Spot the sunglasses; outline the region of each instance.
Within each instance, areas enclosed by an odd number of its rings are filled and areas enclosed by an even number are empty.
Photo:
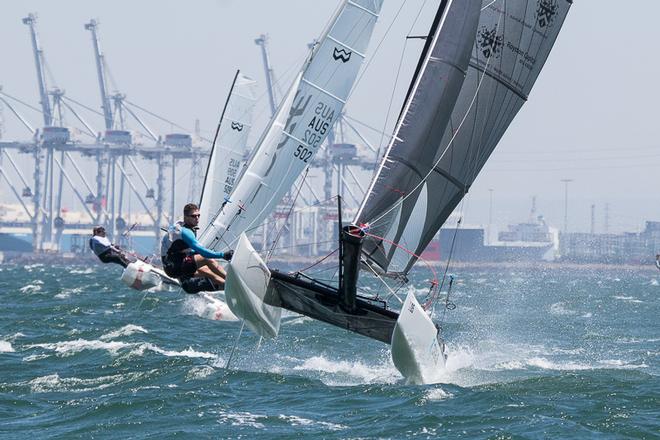
[[[202,215],[200,214],[194,214],[192,215],[187,215],[185,216],[196,218],[198,218]]]

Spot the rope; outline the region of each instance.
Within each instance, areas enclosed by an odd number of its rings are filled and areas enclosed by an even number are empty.
[[[402,305],[404,303],[403,302],[399,296],[396,293],[383,279],[369,264],[365,264],[371,271],[382,283],[390,292],[390,296],[394,296]]]
[[[299,270],[293,272],[303,272],[312,268],[316,266],[334,254],[338,251],[338,248],[322,258],[311,265]]]
[[[429,295],[437,288],[438,284],[438,279],[437,274],[435,270],[429,262],[420,255],[416,254],[408,249],[390,240],[377,236],[366,231],[362,229],[365,234],[366,235],[371,237],[385,242],[405,252],[421,261],[426,265],[433,275],[433,279],[431,282],[431,291]],[[425,311],[427,308],[425,305]]]

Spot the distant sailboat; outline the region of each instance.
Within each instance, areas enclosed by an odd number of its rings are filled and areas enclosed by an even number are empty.
[[[237,71],[216,131],[206,173],[200,201],[200,225],[206,225],[210,224],[214,216],[229,198],[245,160],[248,151],[247,142],[251,130],[253,109],[256,101],[255,81]]]
[[[396,278],[403,283],[425,248],[464,196],[529,94],[552,48],[572,2],[568,0],[443,0],[438,9],[403,106],[394,134],[353,224],[341,229],[338,286],[333,286],[300,273],[290,275],[270,270],[250,244],[245,234],[269,212],[275,202],[265,197],[257,204],[232,210],[213,226],[210,243],[239,238],[234,258],[228,268],[227,295],[231,309],[261,336],[276,336],[279,331],[280,309],[288,309],[389,344],[394,364],[409,382],[426,383],[437,381],[445,361],[445,348],[440,326],[431,320],[428,310],[438,298],[437,283],[432,283],[424,308],[412,293],[408,293],[398,313],[380,298],[357,293],[360,268],[381,277]],[[264,174],[246,174],[230,198],[245,203],[256,199],[262,187],[272,199],[295,180],[290,167],[284,167],[286,180],[265,181]],[[268,171],[275,162],[275,155],[255,157],[252,167]],[[297,140],[282,152],[288,161],[296,164],[295,145],[305,145]],[[284,142],[293,137],[291,124],[285,124],[280,113],[281,125],[285,127]],[[244,179],[252,182],[250,192],[239,192]],[[282,107],[290,107],[294,99],[289,96]],[[314,113],[305,116],[302,131]],[[228,233],[242,216],[239,227]]]

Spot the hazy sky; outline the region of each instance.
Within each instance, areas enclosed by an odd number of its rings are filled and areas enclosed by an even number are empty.
[[[493,189],[494,216],[500,225],[526,220],[533,195],[537,196],[538,211],[557,227],[563,225],[564,187],[560,179],[575,179],[569,186],[569,221],[571,230],[589,230],[591,204],[596,204],[597,230],[602,230],[605,203],[610,203],[610,231],[638,230],[646,219],[660,220],[660,147],[657,104],[660,100],[660,72],[655,35],[660,9],[658,0],[576,0],[548,61],[526,105],[511,126],[469,193],[464,206],[466,223],[484,224],[488,222],[489,189]],[[82,25],[92,18],[99,20],[101,44],[117,88],[128,95],[128,99],[186,127],[193,127],[197,117],[204,132],[213,130],[236,68],[259,81],[260,95],[265,92],[260,52],[252,40],[262,33],[269,34],[272,65],[284,88],[306,54],[306,44],[318,35],[338,4],[338,0],[241,0],[153,1],[39,0],[7,1],[0,1],[0,84],[5,92],[38,106],[36,78],[28,29],[20,20],[30,12],[38,13],[38,31],[52,77],[48,85],[64,88],[68,96],[98,110],[100,103],[90,36]],[[381,45],[356,88],[347,108],[352,117],[374,127],[391,129],[419,51],[420,40],[409,40],[402,58],[406,33],[425,34],[439,0],[387,0],[369,52]],[[5,139],[29,139],[29,135],[4,108]],[[404,59],[389,118],[387,113],[400,60]],[[39,114],[17,106],[35,125],[40,126]],[[262,123],[267,113],[265,98],[260,100],[257,111]],[[82,112],[100,132],[103,123],[99,117]],[[382,139],[376,132],[364,130],[374,145]],[[160,132],[177,130],[153,123]],[[0,200],[13,202],[4,189]]]

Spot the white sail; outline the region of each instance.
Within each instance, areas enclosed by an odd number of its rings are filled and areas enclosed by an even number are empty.
[[[232,191],[247,152],[247,144],[252,122],[252,114],[256,99],[255,81],[237,71],[232,88],[221,117],[209,160],[203,189],[200,201],[200,225],[208,225]]]
[[[202,244],[212,249],[229,247],[243,231],[249,235],[273,210],[305,168],[310,165],[316,153],[339,117],[355,81],[380,11],[383,0],[349,0],[344,2],[317,44],[258,145],[255,153],[232,193],[229,201],[217,214],[213,222],[204,232],[201,237]]]

